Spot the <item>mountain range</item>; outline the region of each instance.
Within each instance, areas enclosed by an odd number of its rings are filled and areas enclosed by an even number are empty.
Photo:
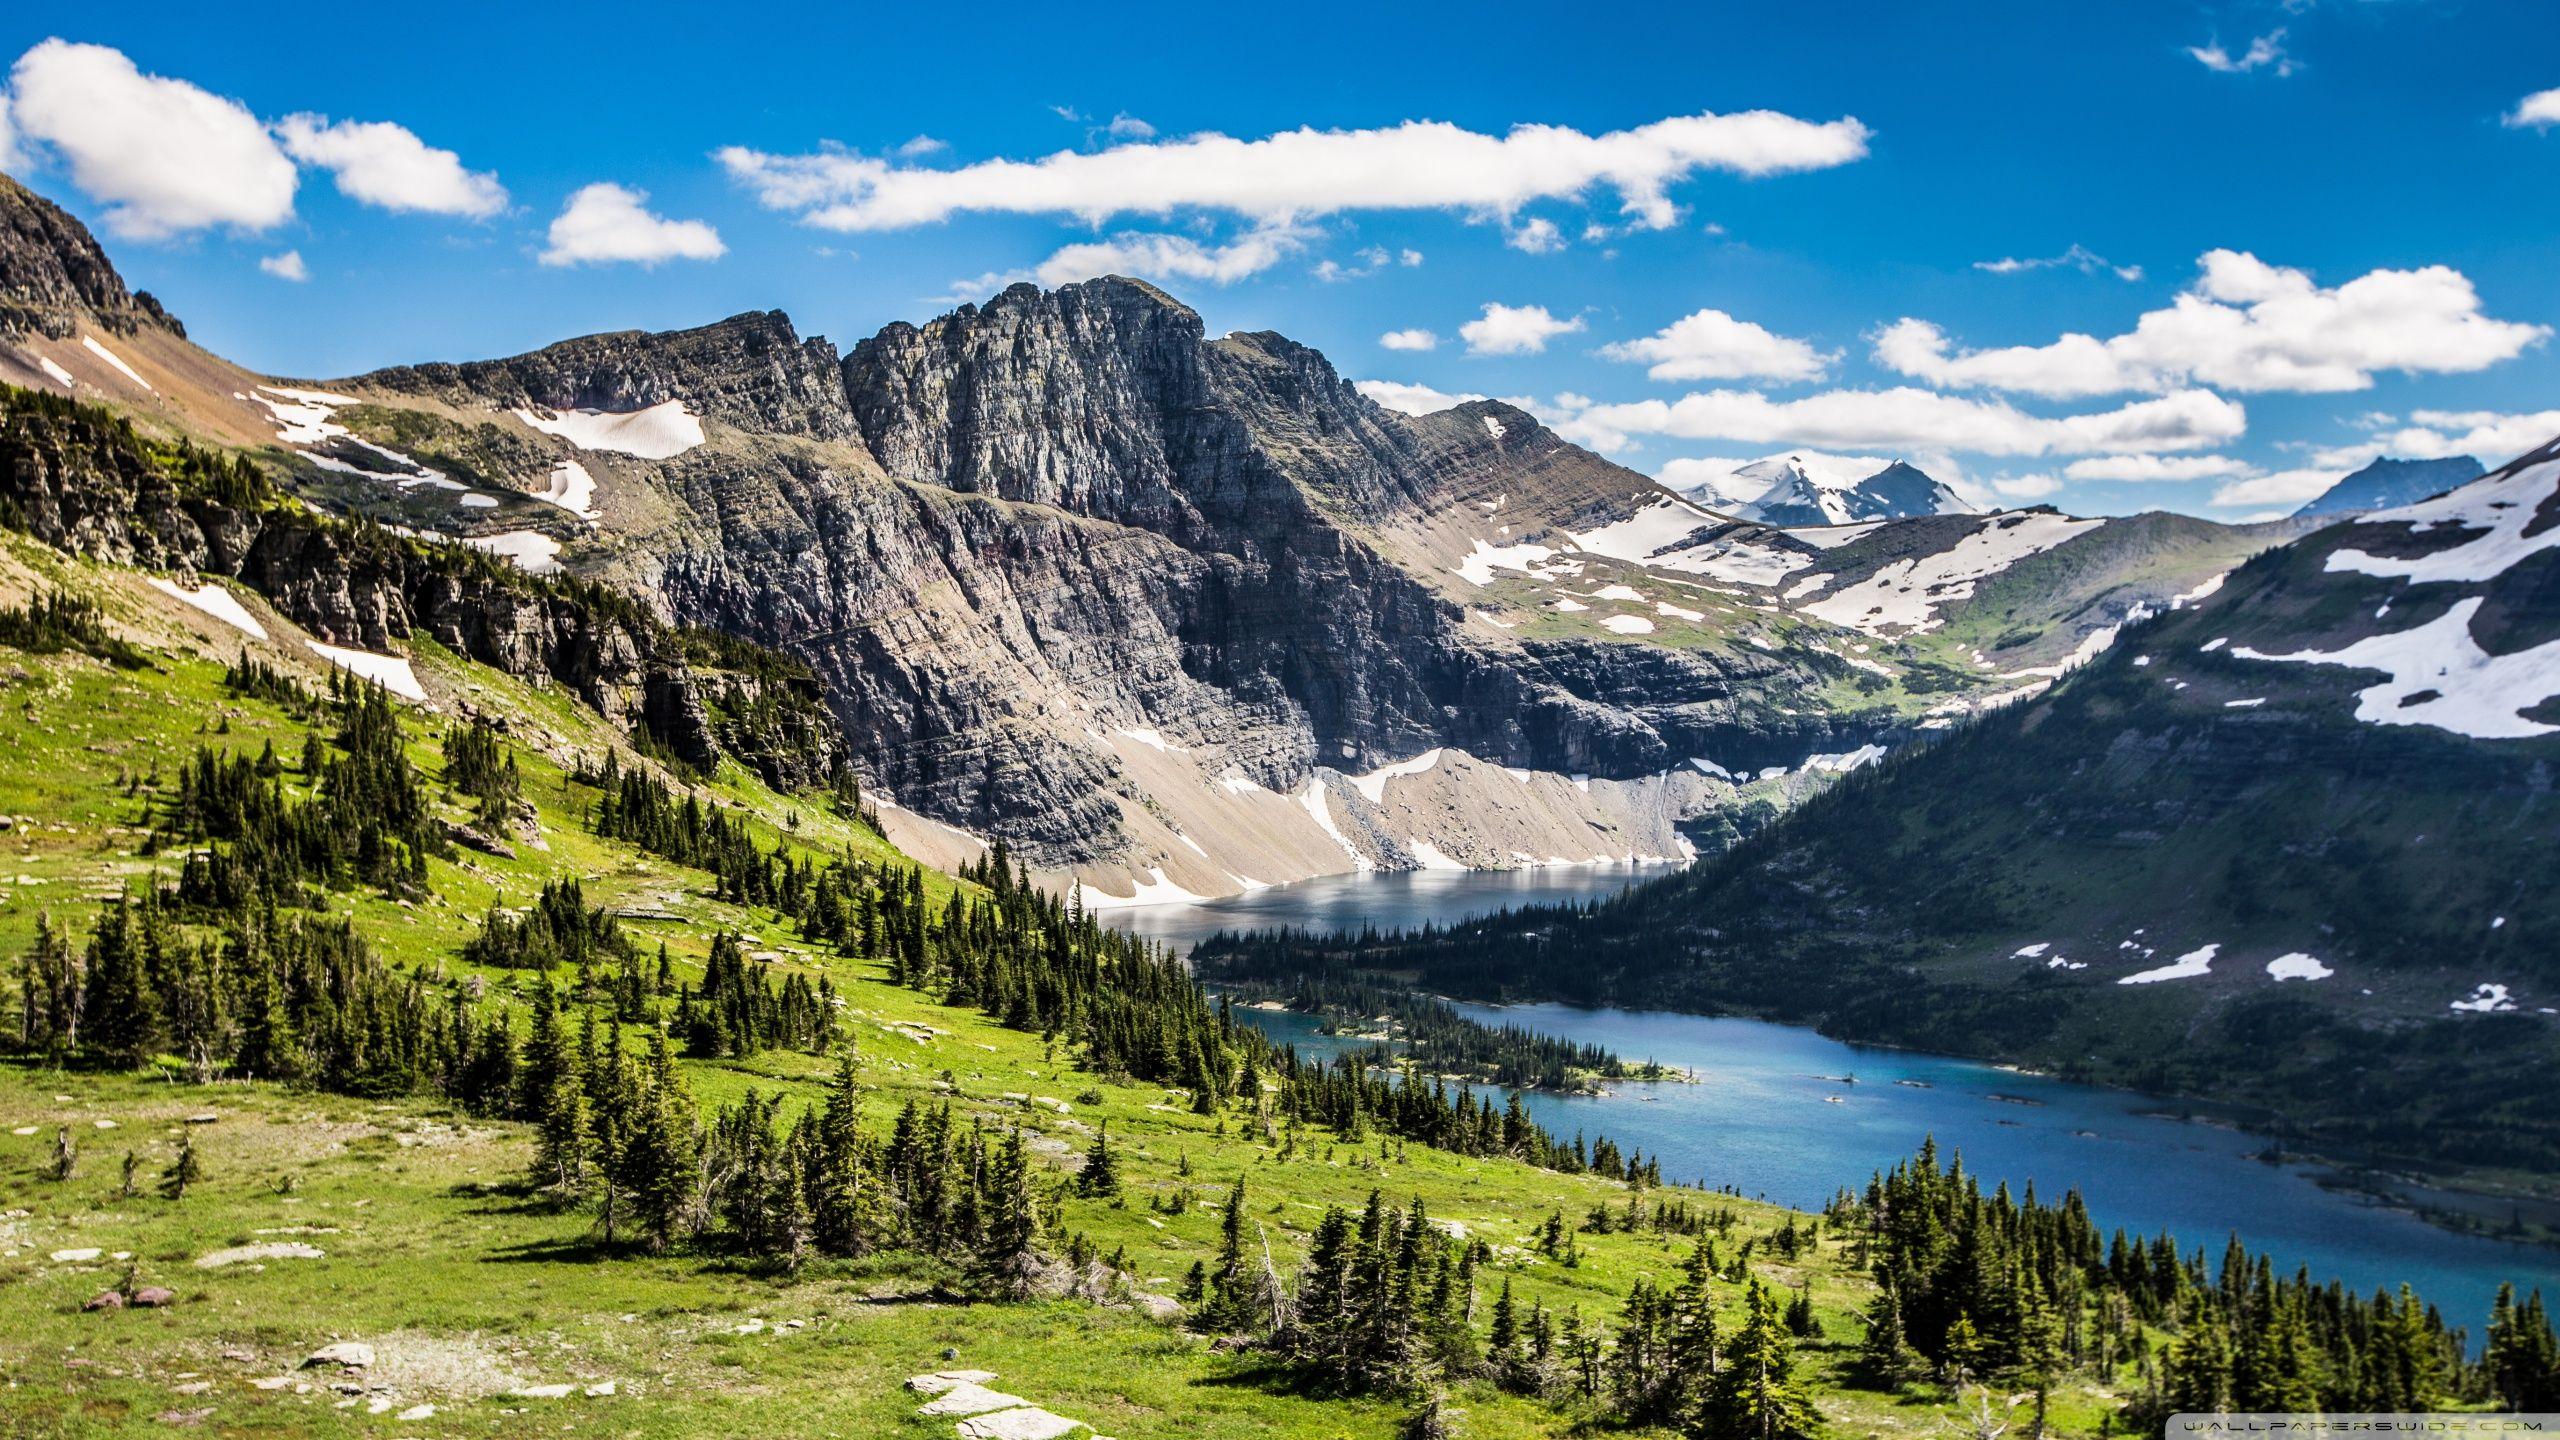
[[[1238,951],[1206,962],[1245,971],[1350,966],[1459,996],[1736,1011],[1811,1022],[1849,1038],[1968,1053],[2218,1103],[2299,1148],[2506,1191],[2553,1194],[2560,1129],[2540,1095],[2560,1052],[2560,904],[2549,881],[2560,825],[2560,440],[2433,499],[2356,515],[2247,560],[2210,594],[2127,627],[2110,648],[2045,692],[1861,772],[1721,854],[1587,910],[1530,911],[1350,950]]]
[[[2300,517],[2329,516],[2386,509],[2432,498],[2481,475],[2483,468],[2473,457],[2461,456],[2419,460],[2384,457],[2374,459],[2295,511]]]
[[[0,285],[10,297],[0,379],[113,404],[153,430],[264,456],[322,510],[460,542],[524,568],[602,583],[665,623],[741,637],[804,662],[902,844],[951,864],[997,839],[1098,903],[1225,893],[1353,869],[1673,857],[1719,847],[1883,748],[2046,685],[2135,616],[2174,604],[2292,527],[2215,525],[2166,516],[2087,521],[2036,510],[1977,516],[1914,468],[1889,465],[1845,487],[1771,471],[1772,491],[1806,480],[1823,515],[1910,512],[1914,518],[1794,529],[1717,512],[1566,442],[1525,412],[1490,400],[1411,418],[1362,398],[1320,354],[1269,332],[1211,338],[1189,307],[1134,279],[1013,289],[920,326],[895,323],[843,353],[772,311],[686,331],[595,335],[496,360],[408,365],[335,380],[255,376],[196,346],[154,300],[131,294],[79,223],[13,182],[0,191]],[[401,614],[320,616],[333,642],[396,650],[410,634]]]
[[[1826,527],[1928,515],[1977,513],[1981,509],[1914,466],[1899,460],[1882,463],[1810,452],[1794,452],[1749,462],[1723,474],[1685,482],[1683,492],[1704,504],[1739,518],[1774,527]]]

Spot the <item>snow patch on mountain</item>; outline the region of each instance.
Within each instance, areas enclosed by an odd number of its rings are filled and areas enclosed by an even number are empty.
[[[2420,533],[2445,528],[2485,531],[2465,543],[2411,557],[2381,556],[2343,547],[2329,554],[2327,569],[2420,583],[2481,582],[2496,578],[2529,556],[2560,544],[2560,525],[2547,525],[2535,532],[2535,518],[2560,482],[2560,440],[2492,474],[2437,498],[2368,516],[2366,524],[2403,524]]]
[[[636,411],[616,412],[593,410],[548,411],[519,408],[512,413],[533,429],[569,440],[580,449],[620,453],[651,460],[666,460],[706,442],[702,423],[681,400],[671,400]]]
[[[2507,655],[2491,656],[2472,638],[2471,621],[2485,602],[2480,596],[2461,600],[2435,620],[2411,629],[2370,637],[2333,652],[2264,653],[2245,646],[2233,647],[2234,656],[2251,660],[2343,666],[2381,671],[2390,678],[2359,692],[2357,719],[2386,725],[2429,725],[2478,739],[2522,738],[2550,733],[2560,727],[2528,719],[2520,713],[2560,692],[2560,639]]]
[[[1892,562],[1858,583],[1803,605],[1807,612],[1833,623],[1875,634],[1927,631],[1941,624],[1936,607],[1972,596],[1976,582],[1997,574],[2024,559],[2105,524],[2101,519],[2080,519],[2040,512],[2020,512],[1994,518],[1943,551]]]

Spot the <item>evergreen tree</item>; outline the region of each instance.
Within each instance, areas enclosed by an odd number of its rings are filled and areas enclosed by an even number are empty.
[[[1115,1155],[1110,1146],[1107,1121],[1097,1131],[1096,1138],[1086,1153],[1084,1167],[1076,1177],[1075,1188],[1078,1194],[1091,1198],[1109,1199],[1120,1194],[1121,1186]]]
[[[160,1188],[163,1197],[172,1201],[183,1201],[188,1189],[200,1181],[203,1175],[202,1165],[193,1146],[191,1134],[182,1134],[179,1149],[172,1163],[162,1172]]]
[[[1694,1433],[1720,1440],[1811,1440],[1818,1427],[1818,1416],[1793,1375],[1792,1345],[1775,1294],[1755,1278],[1747,1286],[1744,1322],[1729,1345],[1707,1395],[1700,1426]]]

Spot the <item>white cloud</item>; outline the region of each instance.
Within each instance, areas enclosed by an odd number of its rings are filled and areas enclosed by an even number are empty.
[[[1480,318],[1461,325],[1460,332],[1470,355],[1489,356],[1542,353],[1552,338],[1585,329],[1581,318],[1559,319],[1539,305],[1516,307],[1495,303],[1487,303]]]
[[[0,90],[0,171],[17,172],[26,167],[26,158],[18,148],[15,124],[11,116],[9,98],[4,88]]]
[[[2228,456],[2168,456],[2153,454],[2100,456],[2071,462],[2063,473],[2073,481],[2170,482],[2231,478],[2255,473],[2255,466]]]
[[[2296,63],[2283,47],[2287,31],[2279,28],[2251,41],[2242,54],[2235,58],[2217,40],[2202,46],[2188,47],[2187,53],[2210,71],[2227,74],[2242,74],[2270,67],[2279,78],[2295,74]]]
[[[2293,507],[2317,497],[2332,487],[2341,476],[2335,471],[2322,468],[2288,470],[2232,482],[2217,488],[2209,502],[2215,508],[2278,506]]]
[[[647,193],[605,181],[579,189],[548,228],[548,246],[539,257],[544,265],[559,266],[634,262],[648,267],[670,259],[716,259],[727,249],[712,226],[699,220],[669,220],[647,210]]]
[[[893,153],[901,158],[914,159],[942,152],[949,148],[946,142],[930,135],[918,134],[896,147]]]
[[[1757,324],[1711,308],[1695,311],[1649,337],[1604,345],[1599,352],[1605,359],[1648,364],[1648,377],[1658,380],[1746,379],[1807,380],[1821,377],[1831,359],[1803,340],[1778,335]]]
[[[1328,258],[1314,267],[1310,273],[1322,282],[1333,283],[1364,278],[1377,273],[1395,263],[1395,256],[1383,247],[1369,245],[1356,252],[1354,264],[1346,265]]]
[[[2469,456],[2492,468],[2560,436],[2560,409],[2537,412],[2515,412],[2417,410],[2404,424],[2389,416],[2380,417],[2372,439],[2357,445],[2320,450],[2313,457],[2317,464],[2350,471],[2380,456],[2423,459]]]
[[[2145,273],[2140,265],[2117,265],[2076,243],[2060,255],[2035,258],[2004,257],[1996,260],[1974,262],[1973,268],[1994,274],[2009,275],[2058,268],[2072,268],[2084,274],[2110,273],[2127,282],[2139,281]]]
[[[1378,380],[1355,381],[1355,389],[1382,407],[1410,415],[1425,415],[1489,397],[1473,393],[1450,394],[1426,385]]]
[[[20,142],[42,145],[61,158],[76,186],[106,206],[105,223],[116,235],[150,241],[216,226],[259,232],[290,218],[299,174],[265,127],[245,106],[180,80],[142,74],[125,55],[111,48],[47,39],[22,55],[12,71],[11,117]]]
[[[1123,140],[1146,140],[1154,138],[1157,133],[1156,128],[1146,120],[1124,113],[1117,113],[1102,128],[1103,132],[1111,138]]]
[[[1455,210],[1507,219],[1532,201],[1571,199],[1603,185],[1617,194],[1622,212],[1650,229],[1675,223],[1668,187],[1705,170],[1757,177],[1835,167],[1864,157],[1869,131],[1853,118],[1816,123],[1769,111],[1681,116],[1599,136],[1553,125],[1522,125],[1499,137],[1432,120],[1366,130],[1293,130],[1249,141],[1211,133],[1085,152],[1063,151],[1032,160],[992,160],[946,169],[904,165],[844,149],[781,156],[732,146],[716,157],[762,203],[822,227],[856,231],[906,228],[972,213],[1059,214],[1098,224],[1122,213],[1165,214],[1180,208],[1225,212],[1266,224],[1361,210]]]
[[[2063,488],[2063,481],[2047,474],[2027,474],[1993,478],[1988,483],[1991,489],[2004,498],[2020,500],[2037,500],[2053,495]]]
[[[303,259],[297,250],[289,250],[281,253],[262,257],[257,263],[260,270],[268,275],[291,282],[300,283],[308,280],[309,272]]]
[[[1435,332],[1422,328],[1409,328],[1387,332],[1381,335],[1378,343],[1384,348],[1392,351],[1415,352],[1430,351],[1438,346],[1440,340]]]
[[[1310,233],[1294,227],[1274,225],[1256,229],[1224,245],[1209,245],[1183,235],[1129,232],[1064,247],[1034,269],[1033,275],[1043,286],[1054,286],[1114,273],[1161,279],[1199,280],[1224,285],[1259,273],[1304,248]]]
[[[2376,372],[2468,373],[2511,358],[2550,335],[2548,326],[2497,320],[2482,313],[2478,292],[2463,273],[2440,264],[2413,270],[2375,270],[2332,289],[2319,288],[2305,271],[2266,264],[2250,254],[2218,249],[2201,256],[2199,279],[2167,308],[2143,314],[2132,331],[2103,340],[2074,332],[2045,345],[1962,351],[1933,323],[1905,317],[1873,335],[1875,359],[1887,368],[1943,388],[1979,387],[2061,397],[2173,389],[2197,382],[2242,391],[2337,392],[2370,388]]]
[[[455,152],[428,146],[405,127],[387,122],[330,121],[324,116],[297,113],[277,123],[276,130],[287,153],[300,162],[332,171],[339,191],[358,201],[389,210],[485,218],[503,211],[508,197],[493,173],[467,171]]]
[[[2182,391],[2097,413],[2051,417],[2029,415],[2002,401],[1950,396],[1907,386],[1879,391],[1836,390],[1781,402],[1755,391],[1722,390],[1690,394],[1677,400],[1588,405],[1553,423],[1559,433],[1598,450],[1622,450],[1640,435],[1729,440],[1758,445],[2015,455],[2082,454],[2199,449],[2226,442],[2246,431],[2243,407],[2209,391]]]
[[[1531,254],[1543,255],[1555,253],[1565,248],[1566,242],[1558,226],[1545,217],[1533,217],[1506,233],[1505,243],[1510,247]]]
[[[1424,262],[1424,256],[1422,252],[1411,248],[1404,248],[1399,253],[1399,263],[1406,267],[1420,267]]]
[[[2523,128],[2528,126],[2546,129],[2560,122],[2560,87],[2527,95],[2504,119],[2509,127]]]

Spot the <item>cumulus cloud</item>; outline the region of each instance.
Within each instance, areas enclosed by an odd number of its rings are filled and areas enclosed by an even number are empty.
[[[2021,475],[1996,477],[1988,481],[1990,488],[2001,497],[2017,500],[2037,500],[2050,496],[2063,488],[2063,481],[2047,474],[2025,474]]]
[[[2076,243],[2060,255],[2034,258],[2005,257],[1995,260],[1974,262],[1973,268],[1990,273],[2005,275],[2060,268],[2075,269],[2084,274],[2110,273],[2127,282],[2139,281],[2145,273],[2140,265],[2117,265]]]
[[[579,189],[548,228],[548,247],[541,253],[540,262],[553,267],[626,262],[650,266],[671,259],[717,259],[726,249],[713,226],[698,220],[669,220],[646,209],[647,193],[605,181]]]
[[[1361,210],[1453,210],[1508,219],[1532,201],[1570,199],[1606,186],[1633,223],[1660,229],[1676,221],[1669,187],[1705,170],[1755,177],[1836,167],[1864,157],[1870,132],[1853,118],[1814,123],[1774,111],[1676,117],[1598,136],[1553,125],[1523,125],[1497,136],[1431,120],[1365,130],[1298,129],[1248,141],[1214,133],[1122,144],[1094,152],[1063,151],[1031,160],[993,160],[945,169],[915,166],[841,149],[788,156],[732,146],[717,152],[720,163],[763,204],[827,229],[896,230],[974,213],[1065,214],[1098,225],[1115,215],[1198,209],[1270,224]]]
[[[1471,356],[1494,356],[1541,353],[1555,336],[1582,331],[1585,323],[1580,317],[1558,319],[1542,306],[1513,306],[1488,302],[1479,318],[1461,325],[1459,332]]]
[[[309,277],[307,266],[297,250],[290,250],[264,257],[257,262],[259,270],[273,277],[296,283],[306,282]]]
[[[2255,474],[2255,466],[2228,456],[2168,456],[2156,454],[2106,455],[2071,462],[2063,473],[2073,481],[2172,482],[2228,478]]]
[[[2290,77],[2298,67],[2284,47],[2287,30],[2279,28],[2267,34],[2253,39],[2241,55],[2233,56],[2217,39],[2203,46],[2187,47],[2187,53],[2210,71],[2226,74],[2243,74],[2270,68],[2277,77]]]
[[[2335,288],[2321,288],[2302,270],[2270,265],[2249,254],[2217,248],[2200,258],[2200,278],[2167,308],[2143,314],[2132,331],[2105,339],[2073,332],[2045,345],[1959,351],[1939,326],[1905,317],[1872,336],[1878,364],[1942,388],[1987,388],[2061,397],[2140,391],[2163,392],[2198,382],[2246,392],[2324,393],[2368,389],[2377,372],[2466,373],[2509,359],[2551,335],[2547,326],[2498,320],[2483,314],[2478,293],[2464,274],[2442,264],[2411,270],[2375,270]]]
[[[2225,443],[2246,431],[2243,407],[2207,390],[2180,391],[2102,412],[2054,417],[2031,415],[2001,401],[1958,397],[1905,386],[1883,390],[1834,390],[1783,402],[1756,391],[1721,390],[1688,394],[1678,400],[1586,405],[1553,423],[1558,432],[1598,450],[1624,450],[1644,435],[1822,448],[1960,452],[2019,456],[2191,450]]]
[[[1764,379],[1788,381],[1820,378],[1831,359],[1803,340],[1778,335],[1757,324],[1709,307],[1693,312],[1651,336],[1602,346],[1599,354],[1608,359],[1648,365],[1647,375],[1655,380]]]
[[[8,94],[4,89],[0,89],[0,170],[15,172],[23,168],[26,162],[18,147],[15,125],[12,119]]]
[[[1405,414],[1419,416],[1438,412],[1464,403],[1489,398],[1480,394],[1470,393],[1451,394],[1426,385],[1380,380],[1362,380],[1354,383],[1357,391],[1382,407]]]
[[[1031,273],[1042,285],[1053,286],[1110,274],[1123,274],[1160,279],[1198,280],[1223,285],[1260,273],[1305,248],[1310,232],[1291,226],[1275,225],[1258,228],[1224,245],[1212,245],[1184,235],[1130,232],[1067,246],[1042,263]]]
[[[387,122],[332,121],[323,115],[295,114],[278,123],[275,130],[288,154],[302,163],[331,171],[340,191],[355,200],[389,210],[485,218],[503,211],[508,197],[493,173],[466,170],[455,152],[429,146],[405,127]]]
[[[2468,455],[2493,468],[2560,435],[2560,410],[2519,412],[2417,410],[2403,420],[2391,416],[2365,417],[2373,438],[2356,445],[2318,450],[2314,463],[2344,470],[2356,468],[2380,456],[2426,459]]]
[[[1507,246],[1527,253],[1541,255],[1555,253],[1565,248],[1566,242],[1559,227],[1545,217],[1533,217],[1525,222],[1509,230],[1504,240]]]
[[[2560,123],[2560,87],[2526,96],[2504,119],[2508,126],[2517,128],[2530,127],[2545,129]]]
[[[47,39],[22,55],[11,72],[10,115],[19,143],[44,146],[63,163],[73,184],[105,206],[104,223],[116,235],[139,240],[161,239],[213,227],[262,232],[291,217],[299,173],[263,124],[243,105],[180,80],[145,74],[114,48]]]
[[[1381,335],[1378,343],[1384,348],[1392,351],[1415,352],[1434,350],[1440,343],[1439,336],[1431,330],[1422,328],[1408,328],[1391,331]]]
[[[2218,487],[2208,503],[2215,508],[2282,506],[2289,510],[2326,492],[2340,477],[2336,471],[2323,468],[2287,470],[2236,481]]]

